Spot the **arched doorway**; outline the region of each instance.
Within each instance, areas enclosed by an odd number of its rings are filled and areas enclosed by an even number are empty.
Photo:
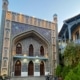
[[[33,50],[33,46],[34,45],[30,44],[29,49],[29,56],[33,56],[33,52],[34,48]]]
[[[40,48],[40,55],[43,56],[44,56],[44,47],[42,45]]]
[[[22,52],[22,46],[19,42],[16,46],[16,54],[21,54]]]
[[[40,66],[40,76],[44,75],[44,63],[45,62],[41,61]]]
[[[28,76],[33,76],[34,74],[34,65],[32,61],[30,61],[28,65]]]
[[[14,75],[17,76],[21,76],[21,64],[20,60],[17,60],[15,64],[15,71]]]

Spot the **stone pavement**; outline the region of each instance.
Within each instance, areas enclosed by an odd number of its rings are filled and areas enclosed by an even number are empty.
[[[35,77],[31,76],[29,77],[13,77],[9,80],[45,80],[46,79],[45,76]]]

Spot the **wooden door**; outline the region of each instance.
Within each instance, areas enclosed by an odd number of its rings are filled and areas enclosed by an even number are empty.
[[[21,76],[21,63],[18,59],[18,61],[16,61],[15,66],[15,71],[14,75],[17,76]]]
[[[44,63],[45,62],[41,61],[40,66],[40,74],[41,76],[44,75]]]
[[[34,74],[34,66],[32,61],[30,61],[28,65],[28,74],[29,76],[33,76]]]

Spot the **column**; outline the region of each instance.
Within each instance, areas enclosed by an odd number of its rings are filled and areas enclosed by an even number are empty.
[[[28,76],[28,64],[26,59],[23,59],[21,69],[21,76]]]
[[[34,64],[34,76],[40,76],[40,63],[38,59],[34,61],[36,61]]]
[[[71,27],[72,26],[68,25],[69,37],[69,43],[71,40]]]
[[[64,39],[66,44],[66,31],[64,34]]]
[[[8,75],[9,69],[8,68],[9,65],[8,64],[9,63],[9,60],[8,57],[6,59],[4,55],[5,55],[5,53],[9,53],[9,50],[8,49],[9,46],[7,45],[7,47],[5,47],[5,45],[7,42],[6,41],[8,41],[8,39],[5,37],[6,33],[5,32],[6,29],[5,26],[6,26],[5,23],[6,23],[6,13],[8,11],[8,4],[9,4],[8,0],[2,0],[2,19],[1,19],[1,28],[0,28],[0,62],[1,64],[0,65],[1,72],[0,72],[1,74],[0,75],[4,75],[5,74]],[[8,37],[9,38],[9,37]],[[5,49],[6,48],[6,49]],[[8,56],[8,55],[7,56]]]

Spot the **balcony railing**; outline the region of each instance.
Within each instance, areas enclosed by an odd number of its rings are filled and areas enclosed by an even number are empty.
[[[80,39],[78,39],[72,42],[75,42],[73,43],[80,44]]]
[[[38,57],[36,56],[41,57],[43,57],[48,58],[48,54],[46,53],[45,52],[43,56],[39,54],[41,53],[39,52],[35,52],[34,51],[33,56],[29,56],[29,52],[27,51],[22,51],[22,53],[20,54],[16,54],[16,53],[15,49],[13,52],[12,50],[12,55],[15,56],[22,56],[26,57],[24,56],[33,57]]]
[[[22,59],[33,60],[37,60],[35,59],[40,60],[45,60],[45,61],[49,59],[45,57],[36,57],[32,56],[34,57],[26,56],[15,56],[12,58],[17,59]]]

